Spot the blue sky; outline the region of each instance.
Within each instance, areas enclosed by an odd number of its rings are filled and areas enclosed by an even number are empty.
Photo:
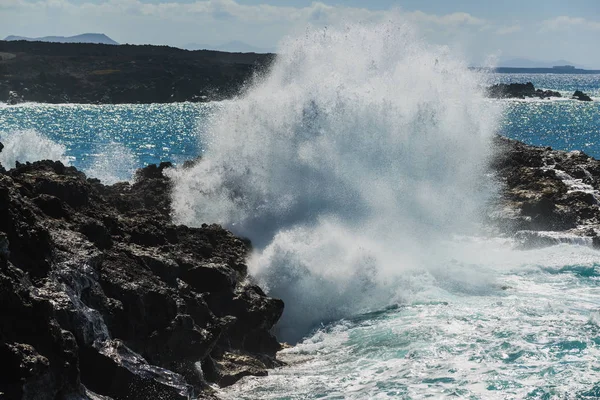
[[[481,64],[492,58],[523,58],[549,60],[565,59],[586,67],[600,68],[600,0],[428,0],[322,0],[318,1],[296,0],[281,1],[269,0],[0,0],[0,38],[11,34],[25,36],[72,35],[87,32],[102,32],[121,43],[145,43],[183,46],[189,43],[199,43],[213,46],[237,40],[262,48],[275,48],[283,36],[301,34],[307,25],[333,26],[355,21],[368,21],[375,23],[395,18],[409,21],[424,39],[431,43],[445,45],[459,53],[471,64]]]

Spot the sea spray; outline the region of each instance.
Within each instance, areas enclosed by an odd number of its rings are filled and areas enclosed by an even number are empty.
[[[136,169],[137,160],[135,154],[126,146],[116,142],[112,141],[104,145],[98,146],[94,155],[94,160],[89,167],[84,170],[87,175],[101,180],[105,184],[110,185],[122,181],[131,181]]]
[[[7,168],[14,168],[17,161],[22,163],[48,159],[56,161],[61,161],[64,165],[69,165],[71,160],[66,154],[66,147],[62,144],[54,142],[38,131],[31,129],[25,130],[17,130],[0,134],[0,141],[4,144],[4,148],[0,154],[0,164]]]
[[[273,295],[286,301],[286,308],[279,325],[279,338],[294,342],[320,322],[337,319],[402,300],[401,278],[406,271],[434,269],[454,256],[439,250],[438,243],[457,233],[469,233],[489,193],[483,186],[490,138],[495,128],[496,114],[483,99],[477,77],[444,48],[428,46],[418,39],[409,25],[393,22],[379,25],[350,25],[340,29],[310,30],[301,38],[285,40],[269,73],[255,81],[241,97],[225,103],[201,134],[206,152],[202,162],[191,168],[174,171],[173,212],[177,222],[196,226],[206,222],[217,222],[252,240],[255,250],[250,263],[251,272]]]

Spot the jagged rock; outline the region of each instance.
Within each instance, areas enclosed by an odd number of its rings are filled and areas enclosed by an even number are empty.
[[[0,336],[0,354],[13,361],[2,366],[11,374],[0,373],[0,392],[15,394],[13,398],[34,398],[25,393],[38,393],[42,384],[47,388],[41,398],[59,400],[75,397],[89,398],[144,399],[161,396],[166,399],[185,398],[189,395],[212,396],[206,379],[222,384],[235,381],[202,369],[222,360],[225,354],[243,354],[244,374],[266,374],[266,368],[278,365],[274,355],[280,347],[270,331],[282,312],[283,302],[269,298],[258,288],[247,283],[246,258],[250,249],[248,241],[237,238],[217,225],[203,225],[200,229],[173,225],[170,219],[170,181],[163,173],[170,163],[147,167],[137,172],[134,184],[122,183],[108,186],[58,162],[42,161],[22,164],[0,175]],[[24,372],[19,369],[21,364],[32,366]]]
[[[81,350],[82,368],[82,381],[93,391],[107,395],[116,400],[139,400],[156,398],[188,400],[194,396],[194,388],[187,384],[183,377],[170,371],[150,365],[141,357],[132,351],[122,342],[118,340],[113,340],[104,344],[101,349],[85,348]]]
[[[6,268],[0,269],[0,305],[2,318],[0,320],[0,354],[2,361],[0,365],[0,392],[11,394],[9,398],[21,399],[47,399],[51,400],[81,393],[78,360],[78,346],[72,333],[62,329],[55,318],[53,305],[48,301],[36,296],[36,288],[23,271],[15,267],[9,262]]]
[[[501,196],[495,207],[493,222],[506,231],[516,233],[518,241],[536,247],[555,244],[565,241],[574,241],[578,238],[587,238],[590,243],[597,243],[596,232],[600,232],[600,162],[578,151],[570,152],[552,150],[548,147],[529,146],[520,142],[497,136],[495,140],[496,157],[493,161],[492,166],[502,184]],[[537,235],[535,231],[563,232],[563,235]]]
[[[25,398],[42,398],[41,394],[47,391],[53,386],[52,377],[50,371],[50,364],[47,358],[40,355],[32,345],[17,343],[2,343],[0,346],[0,359],[2,359],[2,364],[0,371],[4,385],[2,394],[12,399]],[[46,398],[53,398],[49,396]]]
[[[573,93],[572,98],[582,101],[593,101],[591,97],[588,95],[579,90],[578,90]]]
[[[246,376],[254,375],[257,376],[263,376],[267,375],[266,370],[266,366],[260,361],[255,358],[240,354],[230,353],[228,352],[223,354],[219,361],[213,362],[214,373],[217,377],[217,383],[222,387],[229,386]]]

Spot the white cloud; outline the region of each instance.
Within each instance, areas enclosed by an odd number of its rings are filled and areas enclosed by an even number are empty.
[[[444,15],[428,14],[421,11],[405,12],[401,10],[373,10],[366,8],[327,4],[317,1],[303,7],[267,4],[244,4],[234,0],[198,0],[191,2],[180,2],[173,0],[149,3],[141,0],[31,0],[0,0],[0,20],[11,22],[0,27],[4,35],[15,34],[28,36],[63,35],[79,33],[87,30],[102,31],[122,42],[168,44],[179,45],[198,40],[210,42],[217,44],[232,40],[243,40],[259,46],[272,47],[282,37],[291,32],[300,30],[309,24],[321,26],[360,21],[365,22],[386,21],[399,16],[414,24],[430,37],[442,38],[475,29],[480,30],[490,26],[487,21],[465,12],[457,12]],[[61,20],[58,24],[57,15]]]
[[[498,35],[507,35],[515,33],[522,31],[522,27],[519,25],[512,25],[510,26],[502,26],[495,30]]]
[[[596,44],[593,35],[583,35],[575,47],[572,42],[560,42],[561,32],[568,29],[572,31],[600,31],[600,22],[588,19],[562,16],[544,21],[532,21],[526,25],[515,21],[508,22],[495,18],[485,19],[467,12],[440,14],[394,9],[382,10],[359,6],[347,6],[339,0],[317,0],[304,6],[295,7],[284,1],[254,4],[235,0],[0,0],[0,37],[12,34],[26,36],[71,35],[87,32],[102,32],[122,43],[148,43],[180,46],[194,42],[209,45],[217,45],[237,40],[262,48],[273,48],[286,35],[302,35],[307,25],[320,26],[332,26],[355,22],[384,22],[398,20],[414,25],[425,40],[435,44],[449,45],[451,49],[462,52],[466,58],[481,60],[484,55],[499,50],[544,58],[549,54],[556,54],[555,58],[569,58],[575,61],[588,59],[590,63],[600,64],[600,57],[594,51]],[[517,41],[515,33],[533,28],[547,32],[543,37],[528,35]]]
[[[308,21],[370,20],[377,19],[385,19],[398,11],[380,10],[370,10],[366,8],[327,5],[321,2],[315,2],[305,7],[296,7],[265,4],[246,5],[233,0],[200,0],[190,3],[182,3],[174,1],[168,1],[156,3],[145,3],[139,0],[106,0],[99,3],[95,2],[88,2],[78,3],[67,0],[40,0],[36,1],[20,0],[2,0],[2,5],[15,9],[28,10],[54,8],[72,12],[90,12],[94,11],[102,14],[112,14],[124,12],[163,18],[173,18],[186,17],[190,19],[199,16],[206,16],[216,18],[227,16],[241,21],[258,23],[287,21],[291,22]],[[401,13],[411,21],[442,26],[484,25],[486,21],[464,12],[459,12],[443,15],[427,14],[421,11]]]
[[[545,20],[541,22],[541,29],[544,31],[561,31],[574,29],[600,31],[600,22],[598,21],[588,20],[584,18],[578,17],[562,16],[554,18]]]

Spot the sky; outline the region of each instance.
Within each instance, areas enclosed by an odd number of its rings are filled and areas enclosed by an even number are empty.
[[[263,49],[275,49],[282,38],[301,34],[308,26],[327,27],[356,22],[375,23],[393,18],[407,21],[414,25],[420,36],[430,43],[448,46],[474,65],[486,65],[493,59],[526,58],[536,60],[568,60],[583,67],[600,69],[600,0],[373,0],[369,1],[349,0],[322,0],[318,1],[284,0],[0,0],[0,38],[10,35],[34,37],[53,35],[68,36],[88,32],[103,33],[120,43],[145,44],[163,44],[181,47],[193,43],[216,46],[232,41],[240,41]]]

